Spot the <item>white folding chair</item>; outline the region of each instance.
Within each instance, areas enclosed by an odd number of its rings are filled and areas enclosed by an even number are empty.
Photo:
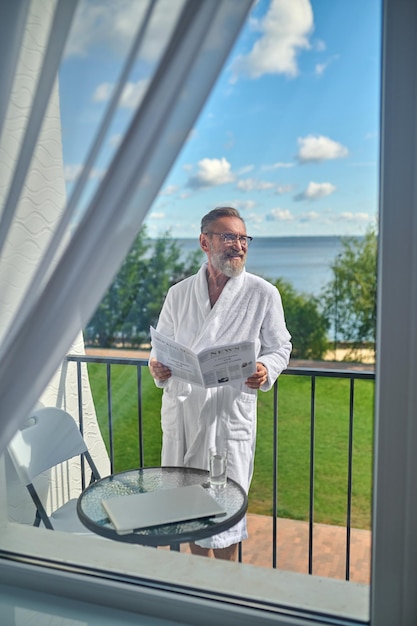
[[[58,508],[49,516],[33,483],[34,479],[42,473],[78,455],[85,458],[92,471],[91,481],[99,479],[100,475],[93,461],[78,427],[71,415],[64,410],[52,407],[45,407],[34,412],[26,421],[13,438],[8,447],[8,452],[15,468],[19,479],[27,488],[36,508],[35,526],[43,525],[48,529],[82,533],[89,532],[79,520],[76,510],[77,498],[72,498]]]

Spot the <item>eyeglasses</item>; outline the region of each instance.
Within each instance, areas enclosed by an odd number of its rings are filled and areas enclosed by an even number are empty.
[[[235,243],[239,240],[240,244],[243,246],[247,246],[253,241],[253,237],[245,235],[239,235],[232,233],[219,233],[208,231],[203,234],[208,235],[217,235],[222,239],[223,243],[227,245],[231,245]]]

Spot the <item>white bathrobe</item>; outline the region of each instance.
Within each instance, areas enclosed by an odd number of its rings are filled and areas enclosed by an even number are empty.
[[[266,392],[272,387],[279,374],[287,367],[291,351],[290,335],[286,327],[280,295],[275,286],[260,278],[244,271],[237,277],[229,279],[215,305],[211,307],[208,291],[207,274],[207,263],[204,263],[197,274],[184,280],[170,288],[163,306],[157,326],[158,331],[198,352],[204,348],[247,340],[255,341],[256,359],[264,364],[268,371],[268,380],[261,389]],[[208,450],[217,443],[226,444],[228,453],[228,476],[238,482],[248,492],[253,472],[256,432],[257,391],[249,388],[242,382],[209,389],[199,387],[171,378],[163,384],[156,381],[157,385],[164,388],[161,417],[163,435],[162,454],[162,464],[166,466],[186,466],[208,470]],[[199,542],[204,547],[223,548],[247,538],[246,522],[245,518],[229,530]]]

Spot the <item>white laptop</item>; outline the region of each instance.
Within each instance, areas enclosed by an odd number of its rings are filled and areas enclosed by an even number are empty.
[[[225,515],[226,511],[200,484],[182,487],[163,489],[157,491],[119,496],[102,500],[103,506],[117,533],[124,534],[145,528],[164,524]]]

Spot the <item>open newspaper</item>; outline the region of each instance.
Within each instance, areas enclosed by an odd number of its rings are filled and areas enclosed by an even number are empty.
[[[151,337],[153,353],[156,359],[171,369],[173,377],[207,388],[225,385],[245,380],[256,371],[255,343],[248,341],[219,346],[215,346],[202,350],[197,354],[189,348],[163,335],[151,327]]]

